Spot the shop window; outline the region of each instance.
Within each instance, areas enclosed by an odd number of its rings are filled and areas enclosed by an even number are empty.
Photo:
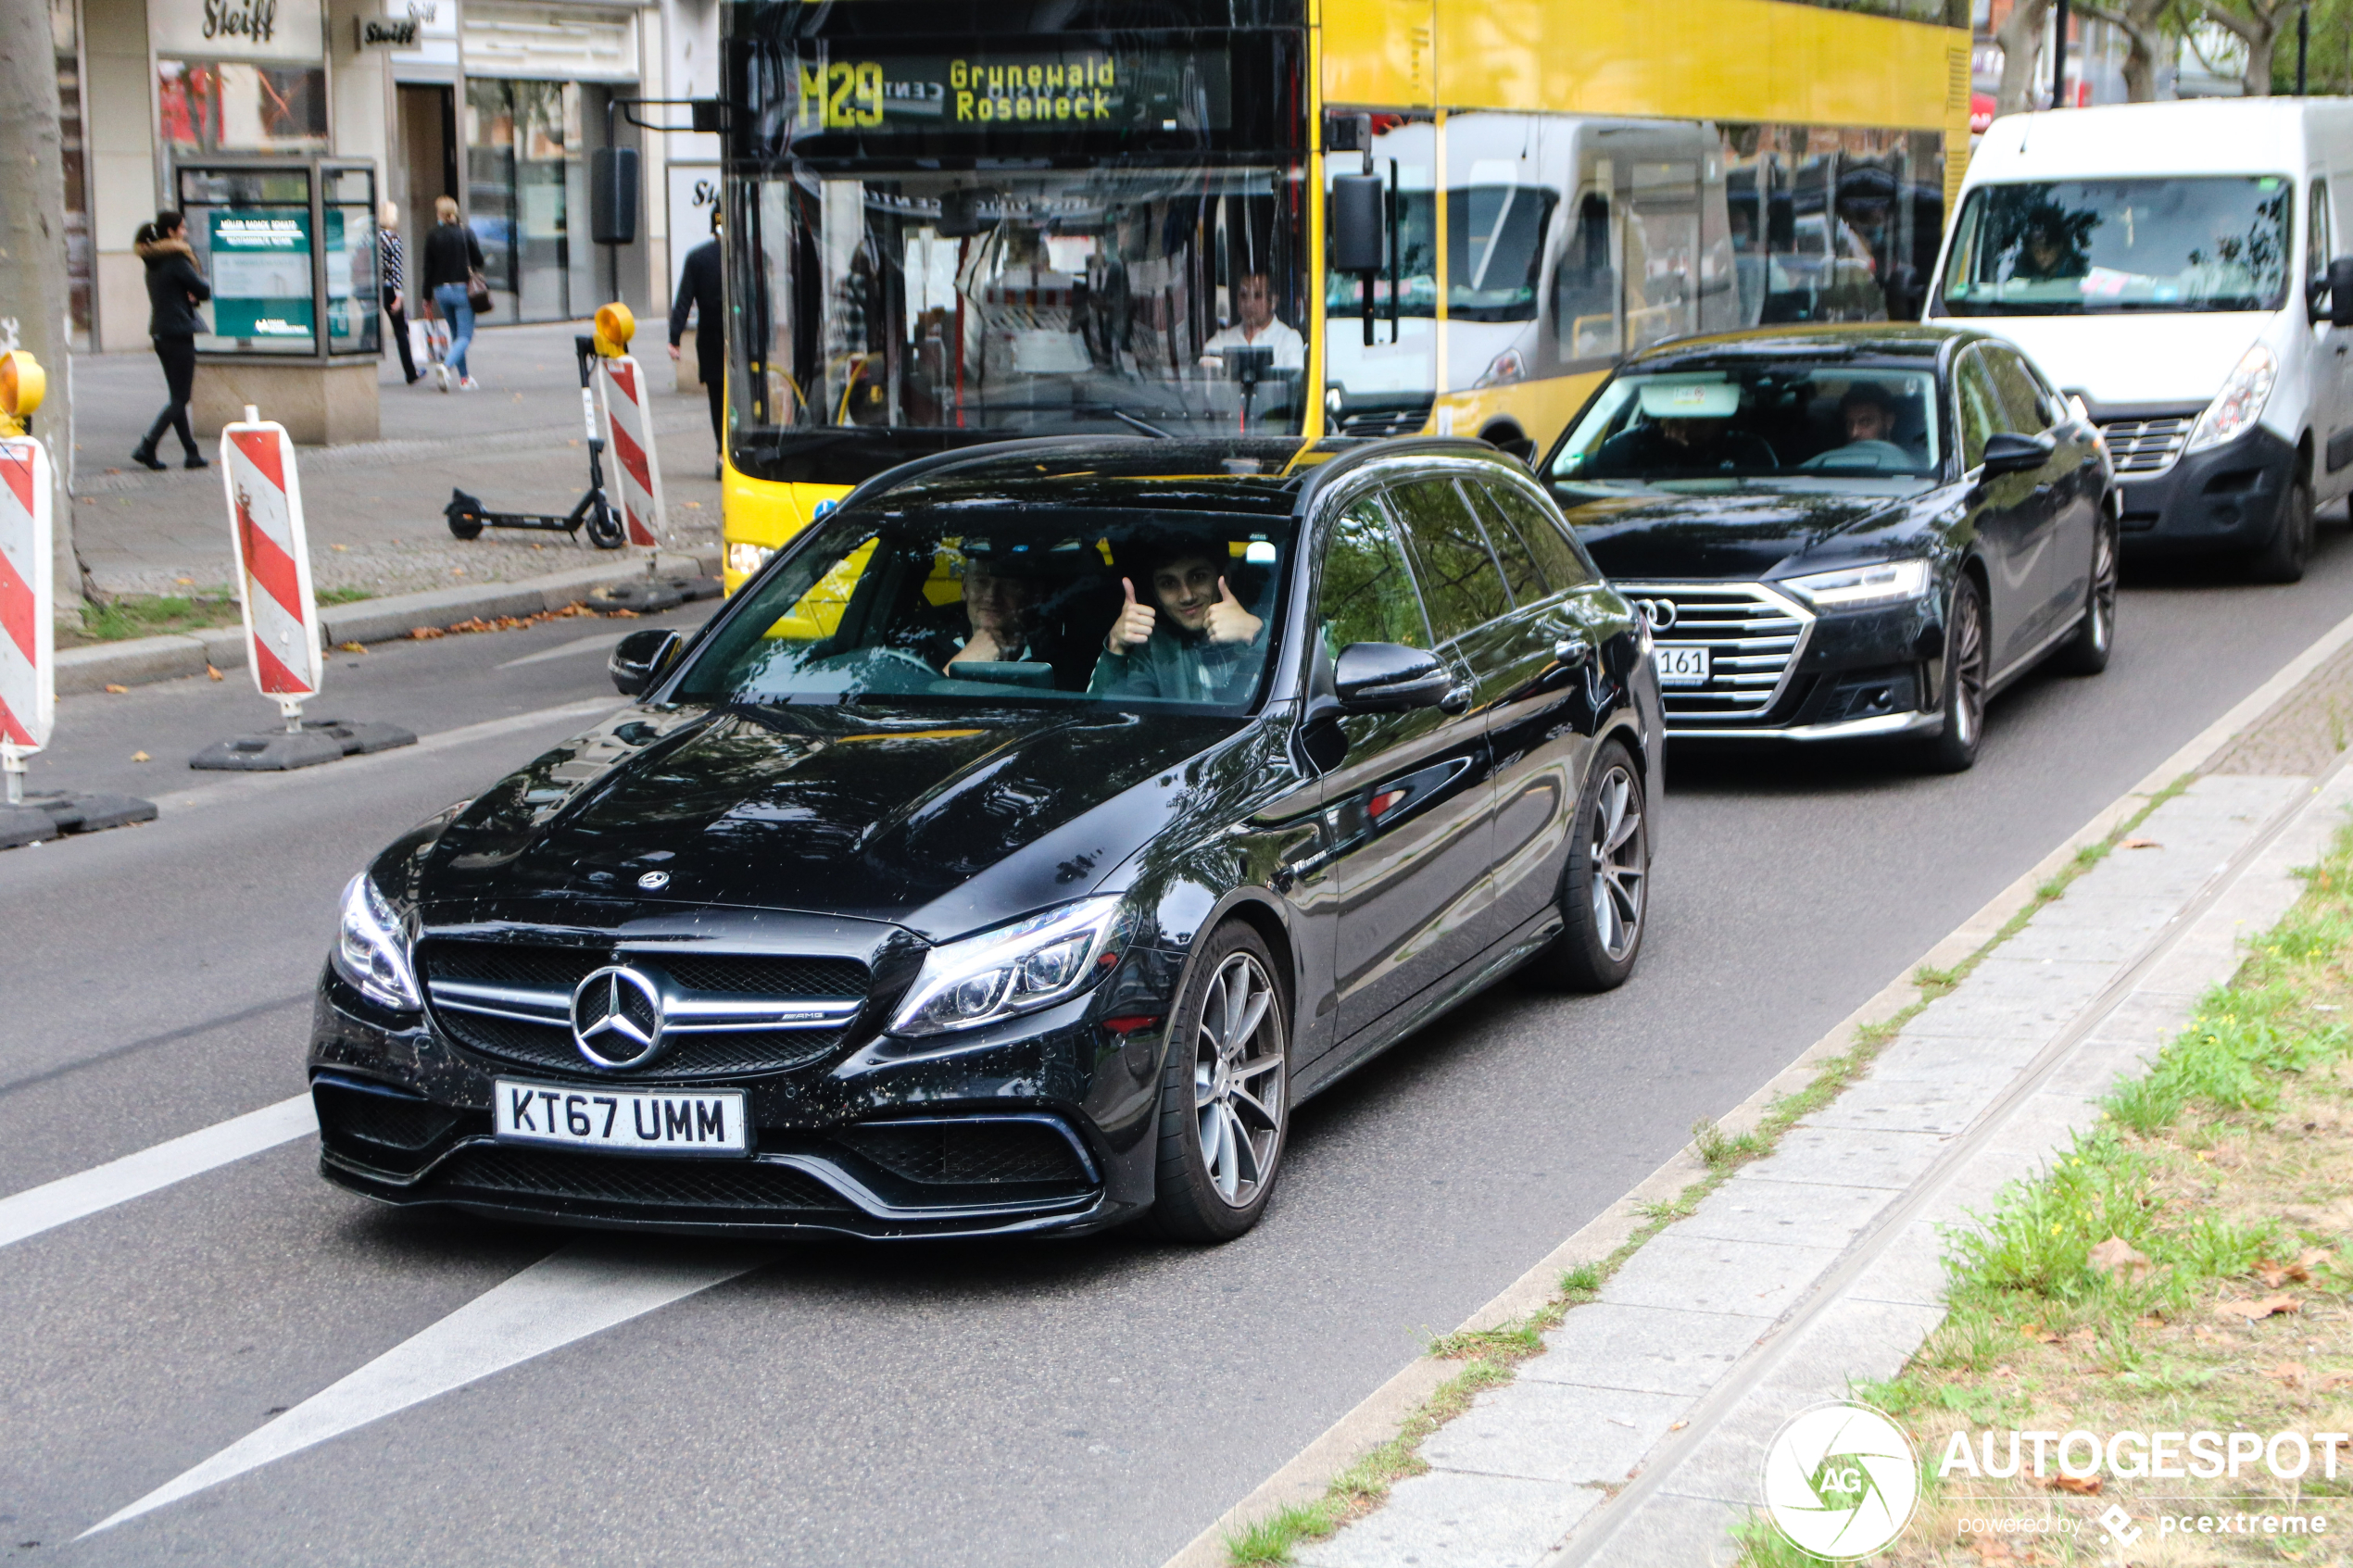
[[[165,144],[181,152],[280,152],[323,149],[327,133],[325,73],[321,67],[261,65],[247,62],[158,59],[158,132]]]

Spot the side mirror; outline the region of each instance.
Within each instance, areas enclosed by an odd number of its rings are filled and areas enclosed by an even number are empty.
[[[2353,256],[2336,257],[2328,264],[2327,274],[2330,300],[2328,320],[2333,327],[2353,327]]]
[[[1334,691],[1343,709],[1352,713],[1398,712],[1437,706],[1452,692],[1454,681],[1442,663],[1434,654],[1395,644],[1357,643],[1341,649],[1334,669]]]
[[[1330,266],[1334,271],[1349,274],[1378,273],[1383,265],[1384,233],[1383,211],[1384,182],[1374,174],[1341,174],[1333,178],[1327,215],[1330,234]]]
[[[1984,448],[1982,471],[1984,478],[2040,469],[2051,457],[2056,447],[2055,439],[2045,433],[2027,435],[2005,432],[1989,435]]]
[[[616,646],[607,663],[615,689],[623,696],[638,696],[668,670],[683,642],[678,631],[664,629],[647,629],[629,633]]]
[[[590,225],[592,241],[599,245],[628,245],[635,242],[639,199],[639,153],[635,147],[617,146],[594,149],[590,160]]]

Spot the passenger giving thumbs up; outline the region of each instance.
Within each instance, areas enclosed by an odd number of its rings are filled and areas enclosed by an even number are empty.
[[[1155,625],[1155,612],[1150,605],[1138,604],[1131,579],[1122,578],[1125,604],[1106,640],[1106,650],[1116,656],[1124,657],[1149,643]]]
[[[1203,626],[1207,636],[1212,643],[1247,643],[1254,639],[1263,626],[1263,621],[1251,613],[1233,598],[1225,578],[1221,576],[1218,581],[1218,601],[1208,608]]]

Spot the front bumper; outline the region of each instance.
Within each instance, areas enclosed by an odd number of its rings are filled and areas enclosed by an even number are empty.
[[[1164,1023],[1115,1035],[1099,1022],[1106,994],[1133,1013],[1139,991],[1175,971],[1178,960],[1132,948],[1114,976],[1064,1005],[949,1041],[855,1040],[808,1066],[749,1077],[665,1082],[661,1075],[514,1067],[455,1044],[422,1018],[383,1013],[328,970],[316,999],[309,1065],[325,1179],[385,1204],[435,1206],[535,1223],[704,1235],[822,1233],[878,1239],[1092,1231],[1125,1222],[1151,1205]],[[753,1135],[749,1158],[699,1159],[583,1152],[495,1139],[491,1096],[497,1078],[567,1086],[744,1090]]]
[[[2134,553],[2186,552],[2261,547],[2270,542],[2279,524],[2285,498],[2298,469],[2296,447],[2259,424],[2229,443],[2181,457],[2160,473],[2147,476],[2119,474],[2122,546]]]

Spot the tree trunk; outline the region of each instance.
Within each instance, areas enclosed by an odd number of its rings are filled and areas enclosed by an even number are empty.
[[[2259,39],[2250,38],[2247,44],[2247,60],[2242,95],[2252,97],[2271,95],[2272,60],[2276,41],[2276,30],[2266,30]]]
[[[2236,35],[2246,45],[2247,56],[2241,92],[2246,96],[2267,96],[2271,94],[2271,65],[2277,39],[2299,0],[2246,0],[2248,15],[2241,15],[2223,8],[2213,0],[2202,0],[2202,9],[2208,19]]]
[[[60,111],[49,0],[0,0],[0,317],[16,319],[19,345],[38,359],[47,375],[47,395],[33,424],[57,468],[58,484],[53,498],[57,619],[79,629],[82,581],[72,542],[70,494],[65,481],[72,455],[69,351],[69,311]]]
[[[2077,15],[2118,28],[2128,39],[2128,50],[2123,69],[2128,101],[2137,103],[2152,102],[2156,99],[2158,69],[2162,44],[2157,19],[2171,0],[2129,0],[2115,11],[2078,0],[2073,8]]]
[[[2018,0],[1994,35],[2003,51],[2003,64],[1995,111],[1999,115],[2021,112],[2030,107],[2038,78],[2039,44],[2049,13],[2050,0]]]

